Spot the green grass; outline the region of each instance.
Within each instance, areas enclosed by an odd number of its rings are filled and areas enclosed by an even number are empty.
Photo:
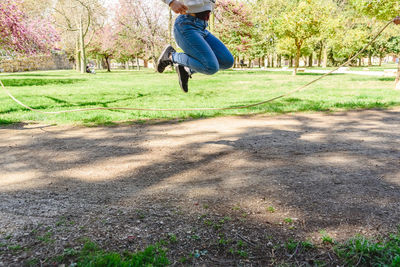
[[[83,267],[100,267],[104,266],[117,267],[130,267],[151,266],[155,267],[160,266],[166,266],[170,264],[166,256],[166,252],[161,248],[159,244],[152,246],[148,246],[145,250],[134,253],[126,252],[122,255],[118,253],[114,252],[106,252],[100,249],[95,243],[91,242],[86,242],[82,250],[80,251],[80,255],[76,266]],[[73,251],[75,256],[76,252]]]
[[[247,71],[224,71],[212,76],[196,74],[190,82],[190,91],[186,95],[179,89],[176,73],[157,74],[150,70],[144,71],[114,71],[110,73],[102,72],[95,75],[81,74],[74,71],[56,71],[1,74],[0,78],[11,92],[21,101],[34,108],[44,111],[55,111],[69,109],[97,107],[176,108],[230,107],[250,104],[265,100],[287,92],[312,80],[319,75],[304,73],[293,78],[289,72]],[[332,75],[302,91],[268,104],[241,110],[215,111],[160,112],[130,111],[115,110],[111,111],[92,111],[53,115],[47,115],[29,111],[18,105],[2,92],[0,94],[0,125],[29,121],[60,124],[111,125],[125,121],[133,121],[140,123],[150,120],[161,120],[214,117],[215,116],[266,113],[271,114],[295,112],[328,111],[347,109],[386,108],[400,105],[400,92],[393,90],[395,78],[384,78],[369,76],[343,75]]]
[[[395,63],[384,63],[380,66],[378,65],[368,66],[354,67],[349,67],[350,71],[366,71],[367,68],[368,70],[369,71],[383,71],[386,69],[397,69],[398,67],[399,66]],[[329,67],[325,68],[319,67],[307,67],[307,69],[314,70],[331,70],[336,68],[334,67]]]
[[[362,236],[358,236],[343,244],[338,245],[336,248],[336,254],[346,262],[348,267],[349,266],[400,266],[400,230],[397,234],[393,234],[381,239],[369,239]]]

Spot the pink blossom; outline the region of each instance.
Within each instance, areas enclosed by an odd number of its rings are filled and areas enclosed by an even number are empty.
[[[0,49],[10,53],[32,54],[42,52],[47,52],[58,39],[58,34],[49,22],[36,18],[29,18],[19,8],[20,0],[1,0],[0,5]]]

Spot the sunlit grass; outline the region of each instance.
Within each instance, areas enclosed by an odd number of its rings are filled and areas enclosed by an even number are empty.
[[[110,73],[102,72],[95,75],[81,74],[74,71],[57,71],[2,74],[0,78],[11,92],[21,101],[34,108],[47,111],[95,107],[177,108],[199,108],[230,107],[255,103],[285,93],[318,77],[318,75],[305,73],[295,77],[287,72],[245,71],[225,71],[212,76],[196,74],[190,82],[189,94],[184,94],[179,87],[176,73],[157,74],[150,70],[144,71],[114,71]],[[400,105],[400,91],[393,90],[395,78],[386,78],[371,76],[341,75],[332,75],[302,91],[268,104],[241,110],[213,111],[183,111],[173,112],[123,111],[119,110],[109,111],[92,111],[54,115],[41,114],[29,111],[18,105],[2,92],[0,96],[0,124],[5,124],[30,121],[64,124],[106,125],[124,121],[140,121],[152,119],[172,119],[199,118],[226,115],[265,113],[281,113],[319,111],[329,111],[345,109],[374,108],[385,108]]]

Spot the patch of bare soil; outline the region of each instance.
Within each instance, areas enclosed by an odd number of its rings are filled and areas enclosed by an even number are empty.
[[[172,265],[243,266],[267,266],[285,262],[297,265],[324,262],[330,265],[340,264],[330,245],[322,243],[321,230],[337,241],[343,241],[357,234],[372,236],[395,231],[400,216],[400,110],[370,110],[330,114],[298,114],[272,117],[268,116],[230,117],[151,125],[87,128],[38,125],[23,125],[0,128],[0,266],[20,266],[24,264],[49,266],[74,262],[68,251],[81,249],[84,238],[92,240],[106,250],[122,252],[140,250],[163,239],[168,249],[167,253]],[[311,249],[290,247],[290,242],[307,240],[316,246]]]

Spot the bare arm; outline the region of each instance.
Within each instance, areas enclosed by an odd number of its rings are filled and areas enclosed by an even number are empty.
[[[168,4],[173,11],[178,14],[186,14],[188,7],[178,0],[162,0],[167,4]]]
[[[189,8],[178,0],[175,0],[171,2],[170,7],[175,13],[183,14],[187,14],[186,13],[188,9]]]

